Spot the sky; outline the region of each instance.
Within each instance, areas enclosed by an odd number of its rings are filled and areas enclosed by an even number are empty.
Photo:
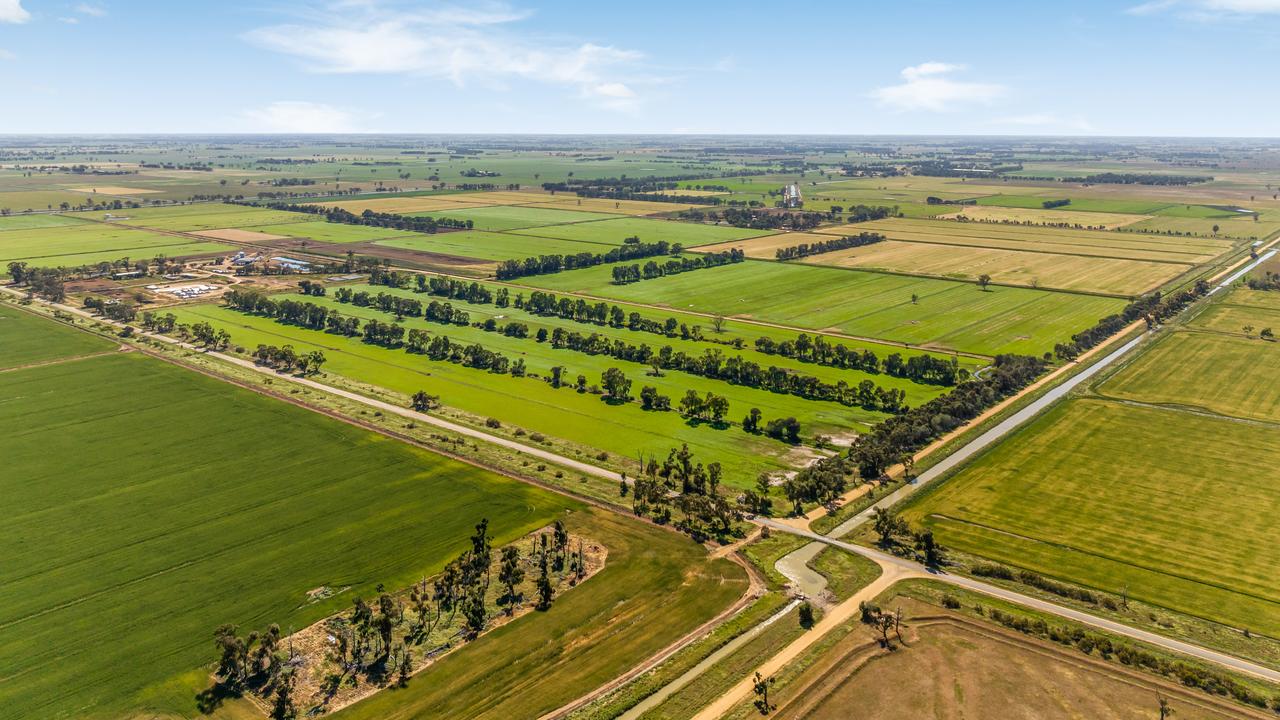
[[[403,0],[226,0],[195,2],[164,0],[0,0],[0,133],[259,133],[263,132],[841,134],[1041,135],[1275,137],[1280,133],[1280,0],[1157,0],[1050,2],[949,2],[930,0],[818,2],[693,1],[632,3],[469,0],[455,3]]]

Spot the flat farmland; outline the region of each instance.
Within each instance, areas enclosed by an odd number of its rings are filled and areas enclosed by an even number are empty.
[[[1222,302],[1209,307],[1199,314],[1190,324],[1194,327],[1228,334],[1243,335],[1245,326],[1250,326],[1254,329],[1251,334],[1255,336],[1264,328],[1270,328],[1274,331],[1280,331],[1280,304],[1272,308]],[[1234,295],[1230,299],[1234,299],[1238,296]]]
[[[1274,509],[1280,501],[1280,456],[1275,427],[1178,411],[1093,399],[1076,399],[1048,411],[906,508],[903,515],[933,530],[943,545],[1115,594],[1126,587],[1130,596],[1151,604],[1275,636],[1280,632],[1280,578],[1272,571],[1280,561],[1280,528],[1274,521]]]
[[[1103,212],[1144,215],[1153,214],[1170,205],[1168,202],[1144,199],[1126,199],[1116,198],[1082,197],[1079,189],[1071,186],[1064,186],[1060,188],[1042,188],[1038,193],[1016,194],[994,194],[976,198],[978,206],[994,206],[1033,209],[1043,209],[1044,200],[1070,198],[1071,202],[1070,209],[1078,211]]]
[[[170,256],[224,251],[231,247],[211,242],[185,241],[181,238],[128,227],[93,223],[83,223],[64,227],[49,227],[26,230],[9,230],[0,232],[0,264],[12,261],[24,261],[33,266],[71,266],[129,257],[151,257],[161,253]]]
[[[374,241],[399,237],[414,237],[421,234],[402,230],[360,225],[350,225],[319,220],[247,227],[243,229],[271,234],[330,243],[345,243]]]
[[[610,265],[520,279],[520,284],[706,313],[716,313],[817,330],[829,330],[857,336],[989,355],[1008,353],[1042,354],[1064,339],[1123,307],[1124,300],[1025,288],[993,287],[984,292],[973,283],[774,262],[750,261],[620,286],[612,283]]]
[[[71,215],[51,214],[37,214],[0,216],[0,231],[47,228],[80,225],[83,221]]]
[[[618,216],[606,214],[544,208],[536,206],[491,206],[466,209],[448,213],[449,218],[461,220],[471,220],[476,230],[500,231],[608,219]],[[431,215],[439,213],[414,213],[414,215]]]
[[[476,230],[424,234],[418,233],[377,241],[375,245],[493,261],[522,258],[547,254],[603,253],[609,250],[610,246],[595,243],[507,233],[498,233]]]
[[[106,339],[34,316],[29,313],[11,306],[0,304],[0,356],[0,370],[7,370],[28,365],[110,351],[116,345]]]
[[[1275,381],[1280,375],[1280,345],[1262,340],[1200,332],[1176,332],[1167,336],[1099,387],[1099,392],[1106,396],[1149,403],[1192,407],[1227,416],[1280,422],[1280,384]]]
[[[1261,239],[1269,237],[1280,228],[1280,216],[1273,212],[1262,215],[1256,222],[1252,216],[1238,214],[1226,217],[1203,218],[1181,217],[1158,217],[1132,225],[1132,229],[1150,232],[1164,232],[1189,233],[1204,237],[1214,236],[1243,239]],[[1214,227],[1219,228],[1215,234]]]
[[[674,445],[686,442],[702,462],[719,461],[725,468],[725,484],[748,488],[762,469],[782,469],[791,447],[766,437],[747,434],[737,427],[718,428],[684,419],[676,412],[643,411],[638,402],[612,406],[599,396],[566,388],[556,389],[538,379],[512,377],[364,343],[360,340],[289,325],[213,305],[175,309],[181,322],[206,321],[231,333],[233,343],[252,349],[258,344],[279,345],[290,343],[299,351],[322,349],[328,360],[324,371],[408,396],[421,389],[441,396],[442,403],[481,417],[495,417],[506,423],[629,458],[641,452],[663,455]],[[688,389],[724,395],[729,401],[728,420],[739,422],[753,406],[760,408],[766,419],[793,416],[801,421],[804,433],[845,434],[862,429],[885,415],[829,402],[814,401],[670,371],[660,377],[646,376],[647,365],[555,348],[531,339],[516,339],[474,328],[450,327],[408,317],[401,324],[460,342],[475,342],[514,359],[524,359],[531,373],[547,376],[552,366],[563,365],[570,380],[583,373],[591,385],[597,385],[605,368],[620,367],[632,382],[632,396],[638,396],[641,386],[652,385],[676,404]],[[393,317],[376,310],[334,303],[342,314],[389,320]],[[930,398],[944,389],[904,383],[912,398]],[[628,341],[657,347],[669,341],[631,336]],[[588,334],[600,329],[564,321],[564,327]],[[902,380],[875,375],[875,383],[897,388]],[[844,372],[845,379],[855,385],[864,376]],[[470,313],[479,309],[462,304]],[[550,318],[539,324],[554,326]],[[783,358],[773,364],[788,365]]]
[[[973,220],[1018,223],[1080,225],[1086,227],[1097,227],[1109,230],[1150,219],[1151,215],[1112,213],[1102,213],[1074,210],[1069,206],[1051,209],[1035,208],[1004,208],[986,205],[971,205],[947,216],[952,217],[964,216]]]
[[[130,715],[142,705],[156,713],[194,713],[194,694],[209,683],[201,667],[215,658],[209,633],[222,622],[299,628],[350,604],[352,596],[372,594],[377,583],[400,588],[438,569],[462,549],[474,523],[487,516],[497,544],[520,536],[579,506],[569,500],[132,352],[0,373],[1,416],[9,429],[0,441],[8,469],[0,483],[9,510],[0,534],[7,558],[0,572],[0,664],[11,669],[0,681],[0,717],[70,717],[90,708],[104,715]],[[308,603],[308,591],[323,587],[345,591]],[[154,692],[176,683],[165,701],[154,707]]]
[[[568,209],[595,212],[612,213],[636,216],[672,213],[704,206],[693,204],[647,201],[584,198],[568,195],[556,195],[554,200],[545,205]]]
[[[1191,266],[1114,258],[1087,257],[991,248],[888,240],[868,246],[835,251],[810,256],[797,261],[805,264],[847,268],[856,268],[968,280],[974,280],[986,273],[997,283],[1124,295],[1135,295],[1152,289],[1188,270]],[[830,239],[830,235],[795,233],[701,247],[701,251],[712,252],[740,246],[750,257],[773,258],[778,247]]]
[[[1053,253],[1192,264],[1208,260],[1230,249],[1234,243],[1223,239],[1163,237],[1128,233],[1019,226],[988,223],[906,219],[889,219],[858,224],[858,230],[880,233],[893,240],[986,247]],[[817,228],[816,233],[834,235],[850,235],[846,227]]]
[[[770,231],[674,221],[637,218],[614,219],[511,231],[516,235],[527,235],[597,243],[615,246],[622,245],[626,238],[636,236],[643,242],[665,241],[689,247],[767,235]]]
[[[462,195],[448,195],[444,196],[425,195],[399,197],[351,199],[314,203],[326,207],[337,207],[359,215],[368,209],[374,212],[399,214],[418,213],[432,213],[441,216],[448,216],[448,211],[492,205],[504,204],[501,200],[468,199],[464,200]]]
[[[75,193],[60,189],[54,190],[29,190],[7,191],[0,194],[0,210],[7,209],[15,213],[19,213],[30,210],[57,210],[61,203],[66,202],[73,206],[85,203],[89,196],[84,193]]]

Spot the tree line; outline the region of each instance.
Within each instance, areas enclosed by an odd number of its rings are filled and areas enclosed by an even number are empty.
[[[688,257],[671,258],[661,265],[651,260],[642,267],[638,264],[614,266],[612,270],[613,283],[621,285],[678,274],[689,271],[739,263],[745,260],[745,254],[741,249],[734,248],[729,250],[712,253],[703,253]]]
[[[712,538],[726,539],[733,530],[733,524],[741,519],[741,513],[719,490],[722,474],[721,465],[715,462],[704,465],[696,460],[686,444],[678,449],[672,448],[661,463],[653,456],[643,463],[643,470],[630,489],[633,511],[636,515],[649,518],[661,524],[672,522],[673,511],[681,513],[672,525],[700,541]],[[624,481],[620,486],[620,492],[625,496],[629,489]]]
[[[339,207],[329,207],[317,205],[279,202],[265,203],[265,207],[276,210],[322,215],[327,222],[354,225],[371,226],[426,233],[436,233],[440,228],[455,229],[472,229],[473,221],[439,217],[420,217],[390,213],[380,213],[367,209],[358,215]]]
[[[855,236],[834,237],[830,239],[780,248],[776,252],[776,259],[780,261],[791,260],[834,251],[871,245],[886,240],[884,235],[876,233],[863,232]]]
[[[1071,360],[1083,352],[1101,343],[1131,323],[1141,318],[1145,319],[1149,327],[1178,313],[1192,302],[1208,293],[1210,286],[1204,279],[1198,279],[1190,290],[1182,290],[1167,298],[1159,291],[1138,298],[1128,304],[1120,313],[1107,316],[1101,319],[1092,327],[1073,335],[1070,342],[1056,344],[1053,353],[1059,360]]]
[[[890,376],[908,379],[914,382],[950,386],[955,384],[958,378],[967,378],[969,372],[959,368],[956,356],[947,361],[930,355],[914,355],[904,362],[901,355],[895,352],[885,358],[882,365],[877,355],[870,350],[859,351],[837,343],[830,343],[823,335],[817,335],[812,338],[802,332],[795,341],[785,340],[779,342],[767,337],[759,337],[755,342],[755,349],[763,354],[777,355],[837,368],[857,370],[873,374],[883,371]]]
[[[496,271],[496,279],[501,280],[547,274],[611,263],[664,255],[678,255],[684,250],[680,243],[670,244],[663,240],[652,243],[641,243],[638,238],[633,237],[626,239],[623,245],[614,248],[604,253],[585,252],[567,255],[554,254],[526,258],[522,260],[511,259],[501,262]]]

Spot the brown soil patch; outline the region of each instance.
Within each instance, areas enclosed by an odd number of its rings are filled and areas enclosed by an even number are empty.
[[[780,694],[778,717],[834,720],[848,717],[848,708],[859,708],[859,717],[892,720],[924,717],[945,718],[990,718],[1135,720],[1154,717],[1157,692],[1166,696],[1180,716],[1213,719],[1267,717],[1232,703],[1128,668],[959,616],[906,598],[901,603],[910,618],[904,623],[906,644],[888,652],[879,647],[869,629],[856,628]]]
[[[286,239],[286,236],[277,235],[255,231],[232,228],[197,231],[193,233],[202,237],[239,242],[253,242],[272,241]]]

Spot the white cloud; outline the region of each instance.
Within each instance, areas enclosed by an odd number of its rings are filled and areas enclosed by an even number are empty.
[[[962,70],[965,66],[939,62],[926,62],[901,70],[903,84],[874,89],[872,95],[882,106],[900,111],[923,110],[937,112],[945,112],[965,104],[987,104],[1005,94],[1006,87],[996,84],[955,81],[946,76]]]
[[[75,8],[76,12],[85,15],[93,17],[103,17],[107,15],[107,11],[105,7],[88,3],[79,3]]]
[[[443,79],[462,87],[472,81],[498,86],[512,78],[577,88],[580,96],[614,107],[622,100],[632,104],[639,100],[635,92],[616,71],[643,58],[639,52],[591,43],[575,45],[544,41],[509,30],[504,26],[528,17],[529,13],[501,4],[483,4],[469,8],[445,6],[418,12],[386,8],[376,0],[350,1],[330,6],[327,15],[342,21],[317,20],[304,24],[283,24],[254,29],[243,36],[250,43],[297,58],[312,72],[335,74],[403,74]]]
[[[1129,8],[1125,12],[1135,15],[1152,15],[1168,11],[1173,11],[1183,18],[1204,21],[1243,17],[1264,14],[1280,14],[1280,0],[1152,0]]]
[[[335,133],[364,132],[357,122],[353,113],[327,104],[298,101],[279,101],[262,108],[244,111],[241,116],[247,130],[253,132],[288,133]]]
[[[23,8],[20,0],[0,0],[0,23],[26,23],[31,17],[30,13]]]

